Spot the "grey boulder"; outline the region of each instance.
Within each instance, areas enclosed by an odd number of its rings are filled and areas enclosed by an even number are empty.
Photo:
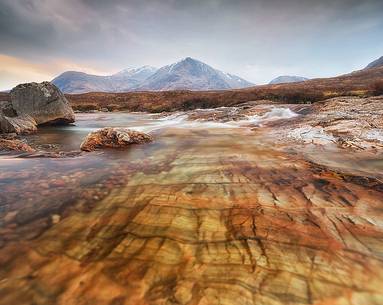
[[[31,83],[21,84],[12,89],[10,93],[12,106],[18,116],[25,115],[29,115],[36,121],[37,125],[48,123],[52,124],[57,123],[71,123],[75,121],[75,115],[68,101],[60,90],[54,85],[49,82],[43,82],[41,83]]]
[[[30,133],[37,131],[37,125],[44,124],[65,124],[75,122],[75,117],[73,111],[65,97],[57,87],[48,82],[30,83],[18,85],[10,91],[10,101],[0,102],[0,133]]]

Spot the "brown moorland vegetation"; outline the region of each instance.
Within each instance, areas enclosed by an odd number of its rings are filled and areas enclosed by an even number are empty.
[[[116,93],[95,92],[82,94],[67,94],[66,96],[75,110],[84,111],[106,109],[110,111],[122,110],[158,112],[195,109],[198,108],[211,108],[225,106],[230,106],[250,101],[261,100],[269,100],[278,103],[310,103],[334,97],[343,96],[366,96],[379,95],[383,94],[383,67],[357,71],[349,74],[331,78],[320,78],[298,83],[294,83],[256,86],[244,89],[232,90],[210,91],[191,91],[185,90],[153,92],[138,92]],[[9,99],[8,93],[0,93],[0,101]]]

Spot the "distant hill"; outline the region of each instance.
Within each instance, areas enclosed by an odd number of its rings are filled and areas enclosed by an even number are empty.
[[[383,65],[383,56],[378,59],[374,61],[367,65],[365,69],[375,68],[378,67],[382,67]]]
[[[113,75],[107,76],[100,76],[88,74],[81,72],[71,71],[65,72],[51,81],[55,85],[65,93],[109,92],[126,92],[143,90],[147,91],[186,90],[212,90],[235,89],[243,88],[253,86],[253,84],[237,76],[219,71],[200,61],[188,57],[178,62],[158,69],[149,66],[145,66],[135,69],[127,69]]]
[[[253,86],[253,84],[237,76],[220,71],[202,62],[192,58],[188,57],[176,63],[161,68],[155,73],[143,82],[138,88],[140,90],[159,91],[172,90],[211,90],[234,89],[243,88]]]
[[[93,75],[75,71],[68,71],[61,74],[51,81],[59,88],[59,89],[65,93],[75,93],[98,92],[124,92],[133,90],[138,87],[140,83],[157,71],[156,68],[149,66],[144,66],[136,69],[126,69],[110,76],[103,76]]]
[[[269,84],[273,84],[290,83],[301,82],[309,80],[308,78],[297,76],[280,76],[276,78],[269,82]]]
[[[380,95],[376,92],[375,84],[383,79],[383,67],[379,67],[374,69],[362,70],[336,77],[312,79],[302,82],[254,86],[253,87],[234,90],[198,91],[188,91],[184,90],[172,91],[158,91],[115,93],[91,93],[72,95],[67,96],[73,108],[80,111],[97,110],[105,108],[111,110],[120,110],[139,111],[158,112],[184,110],[200,108],[213,108],[225,106],[231,106],[251,101],[269,100],[271,104],[276,103],[309,103],[324,100],[335,97],[344,96],[367,96]],[[6,98],[0,95],[0,100],[6,100]]]

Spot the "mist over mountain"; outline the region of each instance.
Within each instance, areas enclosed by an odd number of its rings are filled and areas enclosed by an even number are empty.
[[[149,66],[145,66],[134,69],[126,69],[113,75],[107,76],[100,76],[88,74],[82,72],[70,71],[65,72],[53,79],[52,83],[65,93],[80,93],[101,91],[106,92],[121,92],[145,90],[150,91],[181,90],[212,90],[235,89],[248,87],[253,85],[253,84],[237,76],[217,70],[206,64],[198,60],[188,57],[175,63],[163,67],[159,69]]]
[[[280,76],[270,81],[269,84],[274,84],[289,83],[300,82],[309,80],[309,79],[304,77],[298,76]]]

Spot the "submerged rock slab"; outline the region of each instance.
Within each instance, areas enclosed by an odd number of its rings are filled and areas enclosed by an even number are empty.
[[[139,144],[151,142],[154,139],[150,135],[140,132],[126,128],[115,128],[107,127],[91,133],[85,138],[81,145],[81,150],[86,151],[93,151],[99,148],[122,148],[128,146],[132,144]]]
[[[153,151],[145,156],[143,147],[137,147],[136,158],[123,156],[112,165],[91,159],[95,156],[65,162],[66,173],[53,170],[48,177],[41,164],[32,172],[0,173],[0,179],[7,180],[11,174],[17,180],[0,194],[6,204],[0,236],[3,242],[0,252],[0,304],[44,304],[109,305],[114,304],[137,305],[181,304],[186,305],[308,305],[383,305],[383,237],[382,192],[372,188],[359,177],[345,177],[301,159],[298,155],[281,152],[261,145],[265,135],[252,134],[240,129],[231,130],[232,134],[224,130],[182,130],[172,129],[157,138]],[[29,193],[29,201],[20,199],[20,183],[23,182],[23,194]],[[38,182],[41,193],[35,191]],[[80,171],[79,163],[87,169]],[[55,166],[62,166],[63,162],[57,162]]]

